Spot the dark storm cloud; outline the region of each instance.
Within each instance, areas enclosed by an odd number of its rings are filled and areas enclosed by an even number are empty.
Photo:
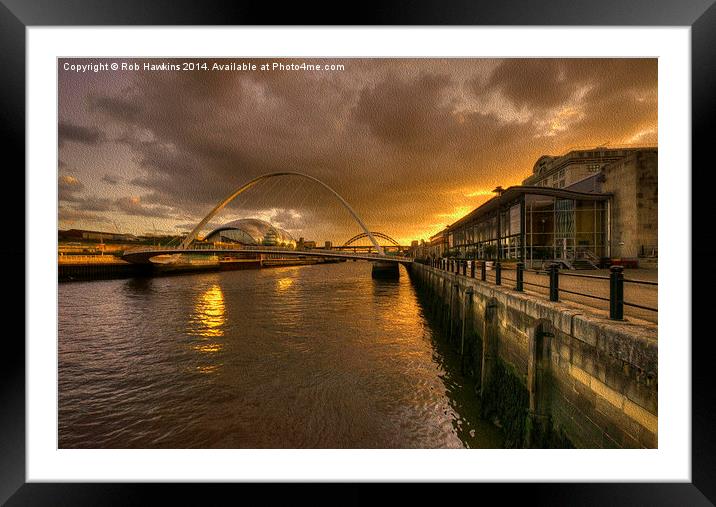
[[[115,185],[119,184],[122,180],[123,179],[119,177],[114,175],[108,174],[104,174],[100,180],[111,185]]]
[[[130,99],[123,97],[95,96],[89,96],[89,110],[106,113],[115,118],[130,122],[135,120],[141,113],[141,107]]]
[[[94,127],[87,127],[67,122],[60,121],[58,127],[58,137],[60,145],[62,145],[66,142],[75,142],[90,145],[97,145],[105,140],[104,132]]]
[[[130,197],[122,197],[116,200],[114,204],[117,210],[121,211],[130,216],[138,216],[160,218],[174,217],[171,207],[165,206],[149,206],[143,203],[141,198],[137,196],[132,196]]]
[[[615,94],[621,94],[633,91],[656,91],[657,77],[657,67],[653,59],[514,59],[507,59],[500,64],[485,82],[476,77],[471,83],[476,93],[481,94],[493,91],[499,91],[510,101],[518,107],[541,110],[559,107],[573,98],[583,89],[587,95],[587,100],[594,102]]]
[[[104,212],[116,210],[114,203],[111,199],[91,196],[89,197],[80,197],[76,196],[74,199],[70,200],[74,207],[85,211],[98,212]]]
[[[333,60],[346,65],[346,72],[238,73],[193,72],[131,74],[110,94],[97,87],[84,90],[87,107],[80,119],[62,119],[65,124],[107,124],[117,142],[130,149],[133,174],[120,180],[111,167],[100,167],[103,181],[127,192],[111,204],[115,210],[134,217],[183,217],[179,222],[198,220],[220,200],[244,182],[264,173],[289,170],[308,173],[331,185],[353,205],[372,226],[394,236],[413,235],[453,220],[452,214],[482,202],[465,194],[521,182],[541,153],[558,154],[573,146],[656,137],[656,60],[455,60]],[[308,182],[289,177],[283,185],[267,183],[237,200],[247,213],[273,209],[275,224],[293,230],[299,224],[327,231],[344,229],[349,218],[331,196]]]
[[[71,192],[78,192],[84,189],[84,184],[80,180],[73,176],[69,175],[60,175],[58,179],[58,188],[61,190],[65,190]]]
[[[67,226],[72,227],[76,222],[80,221],[88,223],[101,224],[103,225],[111,223],[111,219],[105,215],[98,213],[94,213],[84,210],[80,210],[63,206],[59,206],[59,220]]]
[[[78,191],[73,185],[69,186],[61,183],[59,200],[63,209],[67,210],[91,212],[121,212],[129,216],[135,216],[159,218],[172,218],[176,217],[171,208],[164,206],[154,206],[143,203],[141,198],[137,196],[120,197],[116,199],[94,196],[84,196],[78,195]]]
[[[445,90],[451,83],[450,77],[425,73],[412,82],[404,82],[391,74],[381,81],[361,92],[353,112],[356,120],[368,126],[372,134],[381,140],[401,148],[428,150],[440,149],[449,137],[454,123],[450,105],[443,103]]]
[[[60,201],[68,201],[77,199],[78,194],[84,189],[84,185],[80,180],[73,176],[69,175],[60,175],[58,179],[58,197]]]

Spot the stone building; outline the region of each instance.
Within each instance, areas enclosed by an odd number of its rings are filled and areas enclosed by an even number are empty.
[[[610,149],[603,147],[598,147],[593,149],[581,150],[572,150],[561,156],[542,155],[533,166],[533,173],[522,182],[522,186],[535,186],[570,189],[576,191],[590,192],[599,191],[595,185],[597,177],[606,166],[624,159],[644,148],[622,148]]]
[[[657,149],[647,149],[637,151],[622,159],[604,167],[601,173],[601,191],[611,195],[611,254],[612,258],[642,259],[642,264],[646,266],[651,260],[655,263],[658,256],[658,157]]]
[[[562,156],[541,156],[535,164],[532,173],[521,185],[507,188],[450,226],[442,233],[444,250],[458,257],[505,260],[521,260],[531,267],[557,261],[569,268],[586,268],[615,264],[656,266],[658,255],[658,148],[626,148],[610,149],[599,147],[591,150],[573,150]]]
[[[435,258],[440,258],[444,256],[448,247],[447,234],[447,228],[443,230],[430,237],[428,244],[427,242],[428,257]]]

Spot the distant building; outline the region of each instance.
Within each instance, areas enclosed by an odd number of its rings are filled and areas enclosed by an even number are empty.
[[[247,218],[229,222],[215,229],[207,235],[204,241],[210,243],[236,243],[255,246],[259,245],[272,246],[278,246],[288,248],[294,248],[296,243],[291,234],[284,230],[276,227],[269,223],[263,220],[252,218]]]
[[[439,258],[445,256],[448,246],[448,228],[445,229],[430,237],[427,247],[428,257],[435,258]]]
[[[278,235],[275,229],[271,228],[265,234],[263,239],[262,244],[266,246],[276,246],[279,244],[279,240]]]
[[[67,230],[58,230],[58,239],[61,241],[82,241],[101,242],[105,241],[126,242],[133,242],[138,241],[137,237],[131,234],[114,233],[88,230],[72,229]]]
[[[523,185],[509,187],[436,235],[431,238],[431,251],[461,257],[487,259],[522,260],[529,266],[558,261],[569,267],[589,267],[612,262],[639,261],[655,265],[658,254],[658,201],[657,196],[658,148],[596,149],[573,151],[561,156],[541,156],[534,166],[532,175],[523,181]]]
[[[332,249],[332,242],[330,241],[325,241],[325,245],[324,248],[328,250]]]

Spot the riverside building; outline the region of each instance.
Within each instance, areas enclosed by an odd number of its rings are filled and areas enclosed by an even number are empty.
[[[527,267],[541,267],[548,263],[558,262],[567,268],[591,268],[613,264],[656,266],[658,257],[657,227],[658,223],[658,200],[657,196],[658,150],[650,147],[609,149],[601,147],[587,150],[574,150],[560,156],[541,156],[535,164],[532,173],[521,185],[499,190],[498,194],[444,230],[447,254],[468,258],[523,261]]]

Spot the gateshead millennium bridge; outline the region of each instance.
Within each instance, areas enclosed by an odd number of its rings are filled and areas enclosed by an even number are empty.
[[[412,262],[411,258],[400,255],[388,255],[383,247],[378,243],[376,236],[397,246],[397,242],[385,234],[372,232],[348,202],[332,188],[317,178],[301,173],[288,171],[271,173],[259,176],[242,185],[215,206],[194,228],[183,240],[180,245],[172,247],[168,246],[137,248],[125,251],[122,256],[124,260],[134,263],[150,263],[152,258],[160,255],[195,254],[217,255],[242,253],[259,254],[278,254],[288,256],[317,257],[362,260],[373,262],[373,276],[398,276],[398,264],[408,264]],[[377,253],[324,249],[297,250],[289,248],[262,246],[250,246],[239,244],[223,245],[219,246],[195,243],[198,235],[210,220],[241,194],[263,181],[284,176],[297,176],[318,184],[329,192],[348,212],[363,232],[348,240],[341,248],[352,245],[357,240],[367,238]]]

